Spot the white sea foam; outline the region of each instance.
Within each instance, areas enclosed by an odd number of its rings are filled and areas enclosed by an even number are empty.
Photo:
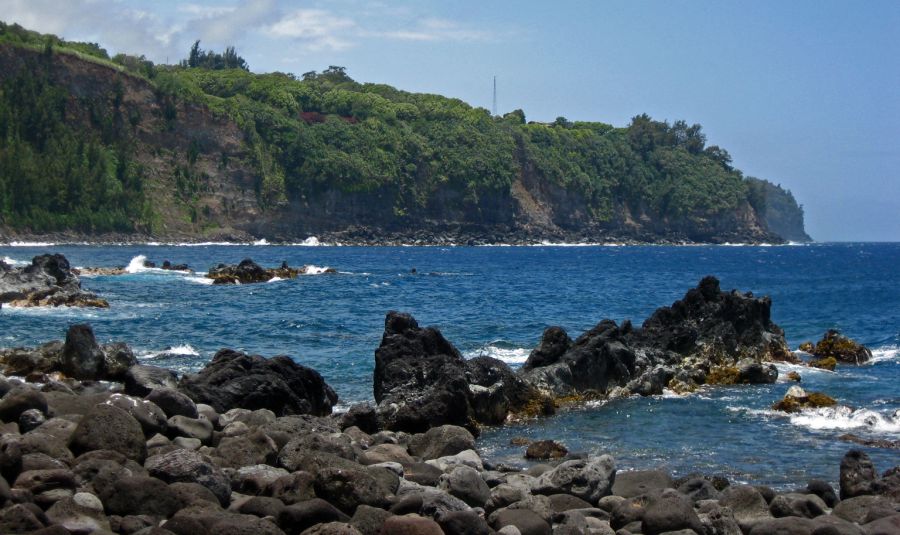
[[[205,285],[212,285],[214,282],[214,280],[204,276],[189,276],[184,278],[184,280],[193,283]]]
[[[496,358],[508,364],[523,364],[527,359],[531,350],[526,348],[504,347],[496,345],[499,342],[493,342],[477,349],[465,352],[463,356],[468,359],[480,356],[486,356]]]
[[[134,274],[148,271],[150,269],[144,266],[146,261],[147,261],[147,257],[144,255],[138,255],[130,260],[130,261],[126,268],[126,272]]]
[[[869,362],[873,363],[885,361],[896,361],[900,355],[900,348],[896,345],[890,345],[875,349],[872,349],[872,358]]]
[[[2,261],[11,266],[17,266],[26,265],[30,264],[30,263],[26,261],[22,261],[11,258],[8,256],[4,256]]]
[[[321,244],[317,237],[313,236],[310,236],[303,241],[297,244],[297,245],[302,246],[320,246]]]
[[[791,424],[817,430],[837,430],[862,429],[880,434],[900,434],[900,408],[890,413],[881,412],[863,408],[855,410],[845,406],[831,407],[805,410],[790,416]]]
[[[309,275],[317,275],[326,273],[330,269],[328,266],[324,266],[307,265],[305,268],[304,274]]]
[[[265,282],[270,283],[272,283],[281,281],[286,280],[280,277],[276,276],[271,279]]]
[[[165,356],[169,357],[174,356],[183,356],[188,357],[195,356],[199,356],[200,354],[197,350],[188,344],[181,344],[183,345],[171,346],[159,351],[148,351],[139,355],[138,358],[143,359],[153,359],[161,356]]]
[[[50,242],[33,242],[15,241],[11,241],[8,245],[12,247],[42,247],[53,246],[57,244]]]
[[[269,245],[269,242],[264,238],[252,242],[252,245],[257,246],[264,246]]]

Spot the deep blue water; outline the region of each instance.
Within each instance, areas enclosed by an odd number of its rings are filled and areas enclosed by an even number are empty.
[[[232,246],[74,246],[0,247],[0,257],[23,262],[42,252],[62,252],[76,266],[124,266],[137,256],[188,264],[199,272],[220,262],[235,263],[248,256],[265,266],[279,264],[329,266],[341,271],[334,275],[313,275],[261,285],[218,287],[202,284],[198,276],[149,270],[125,275],[85,278],[82,285],[110,300],[110,310],[48,309],[1,309],[0,346],[32,345],[63,337],[69,324],[89,321],[101,341],[121,340],[130,344],[147,362],[183,371],[199,369],[221,347],[231,347],[267,356],[286,354],[320,371],[340,395],[342,405],[370,399],[373,354],[380,341],[385,313],[391,309],[411,312],[422,325],[435,325],[466,355],[490,354],[516,364],[522,362],[548,325],[563,325],[573,338],[604,318],[643,320],[658,306],[670,304],[707,274],[719,276],[723,286],[772,296],[774,320],[784,328],[792,348],[834,327],[871,347],[878,357],[872,365],[841,367],[834,373],[801,369],[804,389],[828,392],[847,408],[788,417],[766,410],[788,389],[788,384],[709,389],[687,397],[634,398],[571,411],[538,422],[486,430],[479,443],[489,459],[521,463],[522,448],[507,445],[512,436],[561,440],[570,450],[613,453],[622,468],[664,467],[677,474],[698,471],[783,487],[815,476],[836,482],[840,458],[851,445],[836,439],[845,431],[872,438],[900,439],[900,244],[818,244],[806,246],[764,247],[431,247],[419,248]],[[880,470],[900,463],[898,451],[866,448]],[[155,357],[166,348],[176,348],[177,356]]]

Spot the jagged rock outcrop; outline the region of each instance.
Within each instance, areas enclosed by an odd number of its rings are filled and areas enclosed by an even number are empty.
[[[508,365],[496,359],[482,358],[466,361],[455,347],[434,327],[421,328],[411,315],[392,311],[387,314],[382,342],[375,352],[374,391],[378,415],[385,429],[421,432],[435,426],[450,424],[466,427],[474,431],[476,422],[502,423],[509,412],[520,410],[539,396],[535,390],[515,375]]]
[[[206,277],[212,279],[214,284],[242,284],[267,282],[277,277],[281,279],[292,279],[302,274],[309,272],[309,265],[298,268],[288,266],[286,262],[277,268],[263,268],[248,257],[236,265],[220,264],[216,267],[209,270]],[[335,273],[334,268],[326,268],[324,273]]]
[[[0,304],[8,303],[14,306],[69,306],[105,308],[109,306],[108,302],[92,293],[82,290],[80,281],[77,275],[72,269],[66,257],[61,254],[46,254],[33,257],[31,265],[19,268],[12,267],[0,260]]]
[[[717,278],[707,277],[672,306],[659,308],[636,330],[628,320],[619,325],[611,320],[604,320],[570,344],[563,329],[550,327],[523,367],[523,378],[541,390],[556,397],[576,395],[604,396],[635,393],[643,395],[658,394],[670,384],[689,390],[711,378],[728,376],[728,383],[766,383],[775,381],[777,370],[763,362],[793,359],[784,339],[783,331],[771,321],[769,297],[757,298],[750,294],[721,291]]]
[[[196,402],[210,405],[221,413],[231,408],[258,409],[269,409],[279,416],[301,414],[328,415],[339,397],[316,370],[298,364],[286,355],[266,358],[222,348],[199,373],[186,375],[181,379],[178,389]]]

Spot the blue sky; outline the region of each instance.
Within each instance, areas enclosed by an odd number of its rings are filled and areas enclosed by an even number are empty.
[[[900,1],[644,1],[399,1],[333,0],[328,2],[263,0],[141,2],[130,0],[0,0],[0,18],[70,39],[96,41],[112,52],[142,53],[157,62],[180,60],[196,38],[208,49],[234,45],[255,71],[307,72],[341,64],[358,81],[387,83],[407,90],[441,93],[490,109],[492,76],[498,78],[498,108],[501,113],[520,107],[531,120],[549,121],[558,116],[624,125],[636,114],[702,124],[709,142],[726,148],[742,171],[784,185],[806,208],[808,232],[817,240],[900,241]]]

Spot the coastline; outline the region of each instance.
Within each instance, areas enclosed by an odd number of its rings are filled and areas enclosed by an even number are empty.
[[[530,237],[516,236],[493,239],[449,235],[421,237],[398,235],[368,238],[349,237],[341,233],[329,233],[311,234],[303,238],[294,239],[260,238],[249,236],[237,238],[214,238],[191,236],[157,236],[124,234],[104,235],[73,235],[69,233],[56,234],[44,234],[0,235],[0,247],[101,246],[275,246],[298,247],[528,247],[675,246],[691,247],[706,246],[791,246],[815,244],[816,240],[800,242],[781,240],[698,241],[680,238],[639,239],[632,237],[620,237],[612,236],[599,240],[580,236],[558,237]]]

